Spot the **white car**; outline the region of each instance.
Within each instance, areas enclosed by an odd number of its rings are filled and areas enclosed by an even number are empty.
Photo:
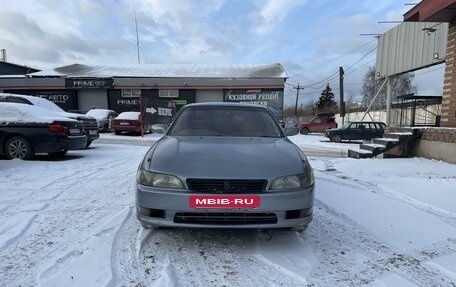
[[[107,132],[108,130],[112,130],[112,120],[118,116],[118,115],[119,114],[112,110],[106,109],[92,109],[87,112],[86,115],[94,118],[97,119],[98,123],[99,130],[103,132]]]

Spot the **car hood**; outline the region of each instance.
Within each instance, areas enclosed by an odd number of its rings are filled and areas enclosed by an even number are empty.
[[[164,136],[153,148],[149,169],[150,171],[168,174],[173,174],[183,178],[224,178],[247,179],[272,179],[279,176],[303,173],[303,161],[296,147],[292,142],[285,138],[214,137],[178,137]]]

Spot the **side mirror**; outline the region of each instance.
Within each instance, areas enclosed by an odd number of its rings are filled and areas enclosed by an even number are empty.
[[[293,136],[298,134],[299,132],[298,128],[296,127],[287,127],[285,128],[284,129],[284,134],[287,136]]]
[[[161,124],[153,124],[152,127],[152,132],[154,133],[161,134],[165,134],[165,133],[167,129],[167,127],[165,125]]]

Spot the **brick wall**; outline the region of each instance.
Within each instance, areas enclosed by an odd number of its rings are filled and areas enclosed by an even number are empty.
[[[448,34],[446,62],[444,85],[441,114],[441,127],[456,127],[456,20],[450,24]]]

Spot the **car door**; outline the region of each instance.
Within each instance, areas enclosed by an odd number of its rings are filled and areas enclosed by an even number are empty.
[[[344,138],[348,140],[356,140],[361,138],[361,131],[359,127],[360,124],[358,123],[351,123],[350,125],[345,132]]]

